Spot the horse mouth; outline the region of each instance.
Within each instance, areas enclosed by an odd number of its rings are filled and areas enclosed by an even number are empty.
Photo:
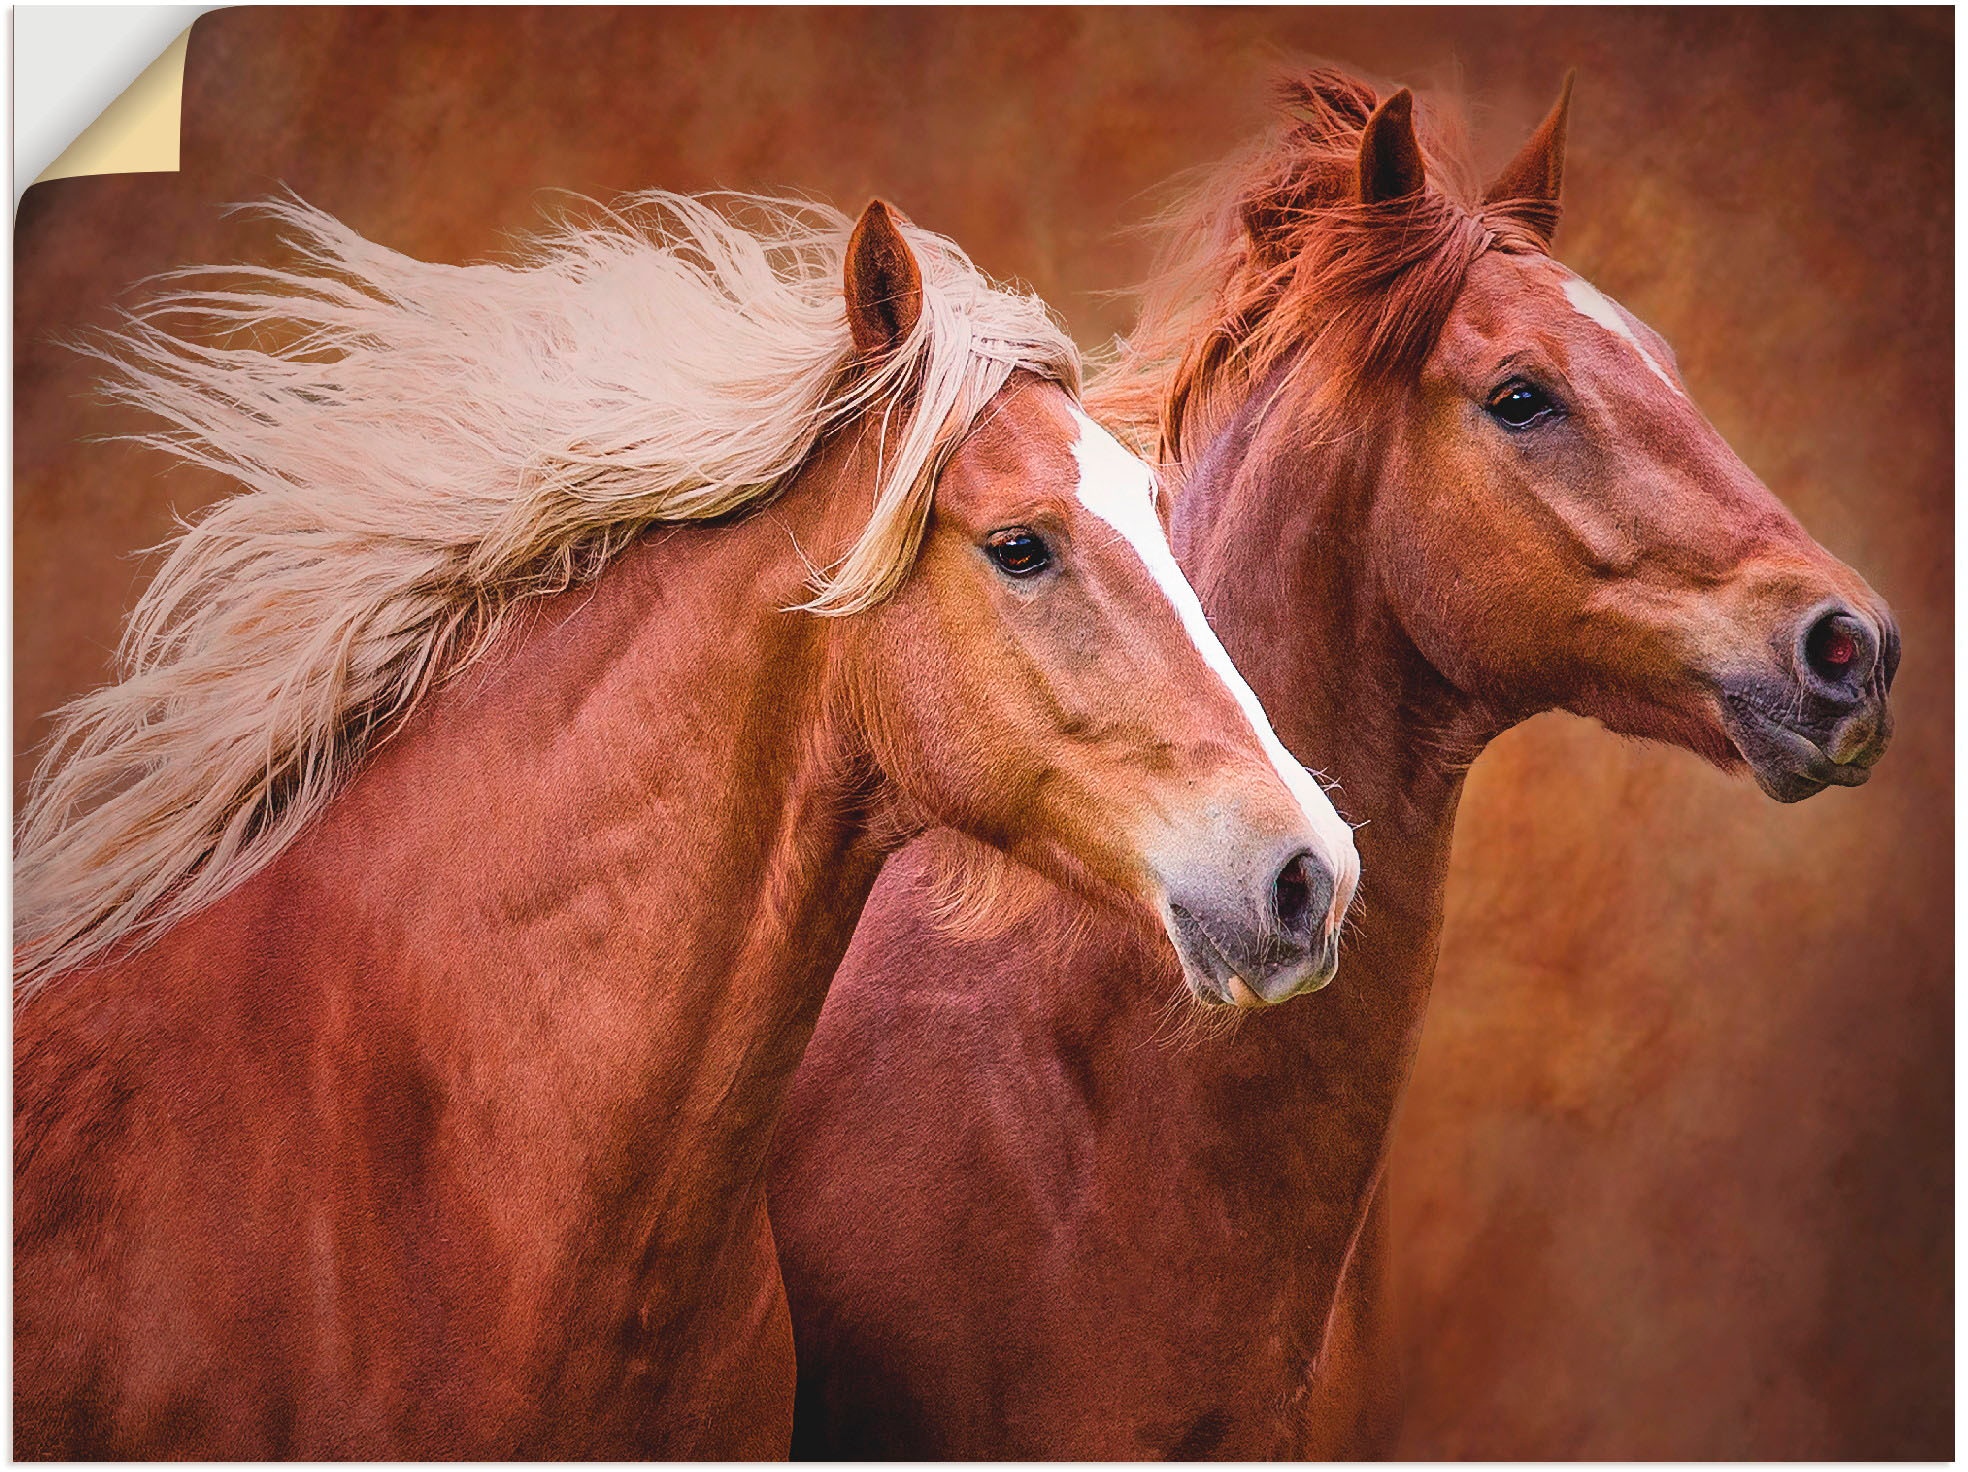
[[[1191,993],[1206,1005],[1253,1009],[1272,1005],[1325,988],[1337,973],[1338,937],[1335,931],[1315,958],[1279,966],[1261,974],[1246,975],[1260,968],[1235,964],[1201,918],[1179,903],[1167,905],[1167,926]]]
[[[1722,689],[1723,726],[1760,787],[1772,799],[1790,804],[1810,797],[1832,786],[1855,787],[1865,783],[1884,748],[1884,739],[1873,742],[1846,761],[1835,760],[1814,735],[1775,713],[1743,690]]]

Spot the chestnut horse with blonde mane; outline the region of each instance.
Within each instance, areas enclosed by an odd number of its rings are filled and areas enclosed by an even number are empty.
[[[1398,1423],[1398,1373],[1384,1339],[1382,1167],[1431,987],[1455,814],[1466,769],[1493,737],[1537,711],[1561,709],[1743,769],[1781,802],[1860,783],[1886,746],[1898,638],[1890,612],[1862,579],[1813,542],[1692,405],[1664,341],[1553,258],[1569,89],[1512,164],[1479,196],[1456,187],[1451,159],[1417,135],[1411,95],[1316,71],[1285,86],[1286,122],[1173,222],[1173,250],[1123,359],[1092,400],[1159,442],[1177,499],[1172,536],[1216,626],[1297,754],[1332,775],[1368,867],[1341,986],[1177,1051],[1157,1041],[1152,993],[1176,980],[1163,958],[1059,893],[1019,920],[1015,944],[942,934],[922,898],[924,851],[908,849],[886,869],[833,987],[777,1139],[769,1194],[799,1345],[795,1454],[974,1458],[1306,1458],[1385,1453]]]
[[[15,1100],[15,1453],[25,1457],[765,1457],[785,1454],[793,1412],[793,1344],[763,1197],[766,1144],[827,986],[886,853],[937,824],[1165,931],[1200,1000],[1251,1003],[1326,982],[1357,870],[1349,830],[1280,743],[1209,629],[1163,538],[1152,472],[1079,411],[1077,353],[1037,300],[991,286],[952,245],[871,205],[857,226],[818,205],[651,195],[546,237],[515,263],[460,268],[409,261],[292,200],[270,207],[294,232],[304,265],[179,286],[98,345],[125,400],[164,420],[153,441],[245,486],[185,531],[130,623],[127,678],[67,711],[20,832]]]

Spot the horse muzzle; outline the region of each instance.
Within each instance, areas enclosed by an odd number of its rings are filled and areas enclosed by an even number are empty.
[[[1890,742],[1892,723],[1888,694],[1899,663],[1899,633],[1890,614],[1882,607],[1864,610],[1836,601],[1814,608],[1777,647],[1776,668],[1723,676],[1717,683],[1724,728],[1766,794],[1779,802],[1797,802],[1833,786],[1863,785]]]
[[[1357,861],[1350,852],[1334,864],[1309,848],[1295,847],[1276,862],[1259,867],[1249,883],[1206,882],[1170,885],[1166,895],[1163,918],[1192,994],[1205,1003],[1257,1008],[1325,987],[1337,973],[1340,926],[1356,882]]]

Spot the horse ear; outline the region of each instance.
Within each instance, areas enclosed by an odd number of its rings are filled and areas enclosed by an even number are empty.
[[[1413,120],[1413,99],[1411,91],[1404,87],[1380,103],[1369,118],[1362,133],[1358,161],[1360,199],[1363,204],[1374,204],[1421,193],[1425,182],[1425,167]]]
[[[920,318],[923,307],[922,277],[917,260],[901,233],[890,205],[876,198],[866,206],[851,235],[844,267],[846,312],[854,346],[863,356],[875,356],[894,349],[907,337]]]
[[[1485,192],[1483,201],[1532,230],[1548,245],[1555,234],[1561,210],[1560,200],[1569,107],[1576,70],[1567,71],[1556,103],[1522,149]]]

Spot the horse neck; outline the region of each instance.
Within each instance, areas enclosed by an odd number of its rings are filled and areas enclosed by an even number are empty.
[[[1465,770],[1503,722],[1453,687],[1419,655],[1386,599],[1370,517],[1391,459],[1385,429],[1360,431],[1339,442],[1311,446],[1266,386],[1257,392],[1203,455],[1176,505],[1176,546],[1218,632],[1294,754],[1333,784],[1334,803],[1357,828],[1363,879],[1338,977],[1326,991],[1244,1022],[1222,1048],[1202,1048],[1186,1071],[1198,1090],[1192,1105],[1226,1117],[1275,1121],[1277,1128],[1246,1133],[1250,1156],[1235,1165],[1252,1200],[1289,1214],[1291,1235],[1310,1247],[1300,1264],[1318,1294],[1329,1294],[1363,1221],[1383,1165],[1394,1113],[1416,1051],[1436,959],[1453,825]]]
[[[453,1194],[490,1222],[533,1222],[508,1245],[522,1277],[566,1272],[574,1244],[604,1306],[635,1296],[651,1262],[719,1270],[714,1244],[755,1226],[765,1139],[882,856],[869,834],[867,773],[844,695],[845,622],[782,611],[805,596],[800,545],[824,557],[848,540],[830,508],[854,501],[801,480],[775,505],[731,525],[662,528],[631,548],[595,583],[534,610],[480,663],[460,673],[360,771],[322,820],[269,869],[193,922],[161,964],[226,953],[239,958],[224,986],[250,1011],[275,987],[310,1082],[335,1079],[329,1140],[399,1127],[360,1116],[378,1097],[431,1101],[448,1125],[427,1150],[416,1188]]]
[[[589,1074],[589,1088],[630,1099],[652,1129],[633,1145],[659,1177],[673,1166],[695,1183],[725,1171],[739,1187],[755,1185],[777,1107],[880,864],[882,846],[869,832],[871,775],[846,693],[844,622],[786,611],[805,597],[806,566],[794,549],[838,547],[829,509],[854,499],[799,485],[772,508],[735,525],[667,531],[632,554],[582,617],[577,640],[600,659],[567,708],[578,731],[540,746],[540,799],[513,816],[530,828],[550,813],[559,822],[505,905],[520,932],[501,943],[522,946],[541,974],[519,978],[572,990],[556,1068]],[[560,665],[559,653],[538,650],[540,666]]]

